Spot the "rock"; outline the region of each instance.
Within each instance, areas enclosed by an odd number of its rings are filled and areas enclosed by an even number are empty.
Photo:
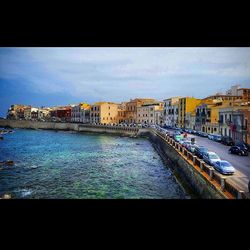
[[[14,161],[10,160],[8,160],[4,163],[7,165],[12,166],[14,165]]]

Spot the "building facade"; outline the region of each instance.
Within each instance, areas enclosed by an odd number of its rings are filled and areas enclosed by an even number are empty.
[[[90,122],[90,105],[86,103],[81,103],[77,105],[76,104],[73,108],[72,106],[71,121],[71,122],[88,123]]]
[[[178,123],[178,111],[179,101],[180,97],[173,97],[164,100],[164,121],[165,125],[173,127],[176,127]]]
[[[199,99],[191,97],[184,97],[179,99],[178,112],[178,127],[185,128],[189,123],[188,118],[187,120],[186,114],[190,112],[190,113],[194,112],[197,106],[201,103],[201,99]]]
[[[126,117],[125,122],[129,124],[130,123],[136,123],[137,121],[137,112],[138,108],[145,104],[154,103],[155,101],[154,99],[146,98],[135,98],[137,99],[130,100],[130,101],[126,103]]]
[[[230,136],[235,142],[240,141],[249,142],[249,115],[250,105],[239,106],[237,105],[229,107],[219,109],[219,117],[220,133],[224,136]]]
[[[15,104],[14,105],[10,105],[12,106],[8,109],[7,114],[7,119],[24,119],[24,109],[32,106],[23,105]]]
[[[27,120],[37,120],[38,116],[38,108],[33,107],[29,106],[27,107],[25,107],[24,110],[24,119]]]
[[[118,110],[119,104],[114,103],[110,102],[99,102],[92,105],[91,104],[90,113],[90,123],[110,124],[117,124],[119,123]]]
[[[163,116],[164,108],[163,110],[164,103],[162,102],[158,102],[156,103],[144,104],[141,106],[137,108],[137,118],[136,123],[141,124],[146,124],[151,125],[155,124],[162,125],[163,121]]]
[[[122,103],[118,105],[118,123],[125,123],[127,118],[127,112],[126,107],[127,103],[126,102],[122,102]]]
[[[196,125],[195,127],[196,123],[196,116],[195,111],[191,111],[193,112],[187,112],[186,115],[186,121],[185,128],[193,130],[196,130]]]
[[[71,120],[71,113],[73,106],[62,106],[60,107],[53,107],[50,111],[50,119],[53,121],[70,122]]]
[[[47,121],[50,120],[50,113],[51,109],[49,108],[42,108],[44,107],[38,109],[38,120],[43,120]]]
[[[239,88],[237,91],[238,96],[241,96],[242,98],[242,100],[246,101],[250,101],[250,88]]]

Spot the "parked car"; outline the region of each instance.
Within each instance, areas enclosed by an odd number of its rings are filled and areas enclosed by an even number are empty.
[[[238,147],[243,148],[250,152],[250,145],[246,143],[242,142],[239,142],[235,143],[235,146],[240,146]]]
[[[201,159],[203,159],[203,154],[208,152],[208,149],[206,147],[202,146],[198,146],[195,148],[195,152],[194,152],[196,156],[200,158]]]
[[[187,143],[187,139],[185,138],[182,138],[179,142],[182,146],[186,141]]]
[[[221,143],[226,145],[229,146],[233,146],[234,144],[234,142],[232,138],[228,136],[222,136],[221,139]]]
[[[183,139],[181,135],[175,135],[174,138],[174,140],[178,142],[182,139]]]
[[[189,152],[194,153],[195,152],[195,148],[199,145],[191,143],[187,146],[188,151],[191,151]]]
[[[248,156],[248,153],[247,148],[238,146],[233,146],[229,149],[229,153],[234,154],[236,154],[242,156]]]
[[[203,160],[208,164],[213,166],[213,165],[216,161],[220,161],[221,160],[219,156],[215,153],[210,151],[209,151],[203,154]]]
[[[202,132],[201,131],[197,131],[197,135],[200,136],[201,136]]]
[[[208,139],[213,140],[213,134],[208,134]]]
[[[169,133],[170,138],[174,138],[175,134],[172,132]]]
[[[219,172],[223,174],[233,174],[235,173],[235,169],[232,165],[232,164],[227,161],[222,160],[218,161],[214,162],[214,163],[213,167]]]
[[[217,142],[221,142],[221,140],[222,136],[217,134],[213,134],[212,136],[212,140],[216,141]]]
[[[198,132],[199,134],[198,135],[202,137],[208,137],[208,134],[204,132]]]
[[[189,144],[191,144],[191,141],[187,140],[188,141],[183,142],[182,146],[183,146],[187,149]]]

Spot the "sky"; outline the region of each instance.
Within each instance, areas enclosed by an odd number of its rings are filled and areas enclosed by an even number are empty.
[[[243,87],[250,87],[250,48],[228,48],[224,47],[216,48],[195,47],[183,48],[103,48],[99,47],[87,48],[40,47],[8,48],[1,47],[0,52],[0,116],[4,117],[10,104],[23,104],[35,106],[48,106],[74,104],[81,102],[93,103],[97,101],[104,101],[123,102],[137,97],[148,98],[153,98],[160,100],[175,96],[192,96],[200,98],[219,92],[224,92],[233,85],[239,84]]]

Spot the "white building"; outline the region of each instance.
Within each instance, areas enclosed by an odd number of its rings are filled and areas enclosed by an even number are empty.
[[[38,111],[38,120],[45,120],[49,119],[50,115],[50,110],[52,109],[48,108],[39,108]]]
[[[178,122],[178,106],[180,97],[173,97],[164,100],[164,121],[165,125],[174,127],[177,126]]]
[[[86,103],[81,103],[78,105],[76,105],[72,107],[71,117],[71,121],[74,122],[85,123],[89,123],[89,119],[90,105]]]
[[[240,90],[240,85],[236,85],[232,86],[229,90],[226,91],[226,95],[236,96],[239,95],[238,92],[239,88]]]
[[[142,105],[142,106],[137,108],[137,123],[140,124],[147,124],[151,125],[156,124],[162,124],[161,119],[162,121],[163,113],[163,102],[159,102],[158,103],[146,104]]]
[[[163,125],[164,121],[164,110],[162,109],[158,109],[160,110],[155,110],[155,124],[159,125]]]

